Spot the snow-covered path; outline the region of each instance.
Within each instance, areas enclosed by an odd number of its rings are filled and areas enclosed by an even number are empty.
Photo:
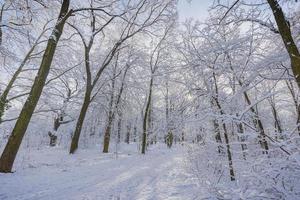
[[[120,154],[117,160],[114,154],[105,155],[91,151],[82,151],[75,155],[71,156],[61,152],[58,157],[54,154],[58,152],[41,151],[38,157],[44,159],[44,161],[30,166],[30,168],[21,169],[13,174],[0,174],[0,199],[6,200],[17,199],[69,199],[92,200],[96,199],[105,200],[113,199],[124,200],[136,200],[145,199],[149,200],[170,199],[192,199],[190,190],[193,186],[189,180],[184,168],[184,152],[182,148],[177,148],[170,150],[163,148],[152,150],[147,155],[131,154]]]

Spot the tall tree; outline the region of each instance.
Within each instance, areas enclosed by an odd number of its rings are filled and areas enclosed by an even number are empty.
[[[44,86],[49,72],[55,51],[66,21],[70,14],[69,9],[70,0],[64,0],[61,7],[57,22],[50,37],[49,38],[38,73],[35,79],[32,87],[28,97],[22,109],[18,119],[2,154],[0,160],[0,172],[8,173],[12,171],[12,167],[18,151],[22,141],[35,108],[41,95]]]
[[[110,64],[113,59],[124,43],[134,36],[148,28],[160,23],[163,19],[167,18],[174,13],[174,9],[168,10],[174,4],[174,0],[164,1],[159,1],[154,3],[146,0],[140,0],[133,5],[127,5],[125,9],[124,13],[118,15],[126,23],[120,28],[122,29],[118,40],[114,43],[112,48],[106,55],[103,62],[101,63],[96,72],[96,74],[93,80],[90,78],[91,82],[87,84],[86,88],[87,87],[84,101],[75,129],[70,148],[70,153],[73,154],[77,149],[83,123],[90,103],[93,98],[92,93],[98,82],[103,72]],[[121,16],[127,15],[128,19],[123,19],[125,18]],[[85,55],[89,55],[86,52]],[[128,2],[135,3],[130,1]]]
[[[143,127],[142,142],[142,146],[141,153],[145,155],[147,143],[147,130],[149,126],[148,121],[151,104],[152,100],[153,86],[154,78],[155,74],[159,67],[162,61],[162,55],[165,47],[164,43],[170,33],[171,30],[174,24],[170,20],[170,24],[166,24],[163,31],[163,34],[155,46],[151,53],[150,58],[149,64],[150,70],[150,81],[149,85],[148,94],[146,98],[146,105],[144,114],[143,119]]]
[[[287,19],[282,9],[277,0],[267,0],[268,4],[269,4],[273,14],[278,27],[278,29],[290,58],[291,62],[291,67],[298,86],[300,89],[300,55],[299,50],[293,38],[293,37],[289,21]]]
[[[33,53],[37,46],[43,42],[44,41],[40,41],[42,37],[48,29],[47,27],[46,27],[48,23],[46,23],[44,27],[42,32],[39,35],[28,51],[20,64],[18,68],[15,72],[12,77],[3,91],[0,96],[0,123],[1,123],[3,115],[4,115],[6,106],[9,102],[8,100],[8,96],[14,84],[18,78],[27,62],[31,59]]]

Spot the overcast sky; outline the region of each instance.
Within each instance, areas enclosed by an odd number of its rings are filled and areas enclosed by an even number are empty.
[[[187,0],[179,0],[179,7],[178,5],[179,12],[179,16],[181,21],[184,21],[185,18],[189,18],[192,17],[196,19],[203,20],[208,16],[208,11],[207,11],[209,7],[213,2],[213,0],[194,0],[190,3],[187,2]]]

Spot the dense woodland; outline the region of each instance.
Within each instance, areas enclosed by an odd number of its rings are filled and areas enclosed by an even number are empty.
[[[177,0],[0,0],[0,173],[14,172],[14,162],[19,153],[27,149],[62,148],[72,156],[80,149],[97,148],[100,154],[114,152],[116,144],[137,144],[139,153],[147,155],[148,149],[162,143],[171,149],[182,145],[187,151],[186,157],[190,172],[201,188],[205,188],[218,199],[238,199],[235,195],[242,193],[246,199],[300,199],[300,101],[299,97],[300,77],[300,3],[294,0],[212,0],[208,17],[204,22],[193,19],[180,21],[178,15]],[[233,184],[238,184],[239,190],[234,189]]]

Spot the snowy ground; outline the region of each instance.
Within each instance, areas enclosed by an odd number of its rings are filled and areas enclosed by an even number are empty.
[[[195,198],[190,191],[195,189],[195,187],[185,170],[185,152],[183,147],[177,146],[171,150],[159,145],[149,150],[146,155],[141,155],[137,153],[136,145],[131,145],[131,147],[121,151],[116,158],[116,153],[107,154],[103,154],[95,150],[80,150],[74,155],[68,155],[65,149],[54,148],[28,152],[27,157],[18,160],[16,172],[12,174],[0,174],[0,200],[9,200],[18,199],[27,200],[37,199],[42,200],[46,199],[77,200],[137,200],[165,200],[169,199],[176,200],[187,200]]]

